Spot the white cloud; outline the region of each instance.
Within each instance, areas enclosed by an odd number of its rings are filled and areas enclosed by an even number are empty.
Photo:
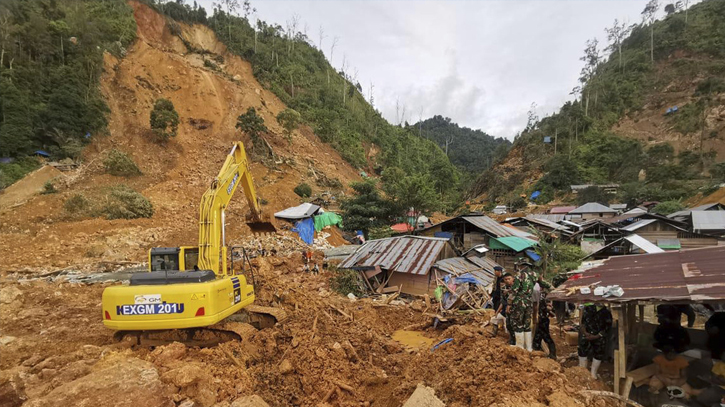
[[[372,81],[376,105],[391,122],[395,121],[397,99],[406,106],[406,119],[416,122],[421,107],[425,118],[437,114],[447,116],[462,125],[483,130],[493,135],[511,138],[525,126],[527,112],[532,102],[537,102],[539,116],[550,114],[571,97],[568,92],[576,85],[581,65],[580,59],[586,40],[596,36],[605,44],[604,30],[616,18],[637,22],[647,0],[549,0],[409,1],[251,0],[261,19],[283,25],[295,13],[309,26],[308,36],[318,44],[318,26],[324,26],[323,50],[329,58],[331,39],[338,35],[339,42],[333,57],[333,65],[340,67],[344,53],[350,66],[358,69],[359,80],[366,92]],[[200,0],[201,4],[211,10],[211,0]]]

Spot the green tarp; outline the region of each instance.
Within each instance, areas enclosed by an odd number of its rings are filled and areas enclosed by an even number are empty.
[[[314,217],[314,225],[315,231],[319,231],[323,229],[328,226],[337,225],[342,224],[342,218],[338,214],[331,212],[324,212]]]
[[[524,250],[537,245],[537,242],[532,240],[520,237],[512,236],[508,236],[510,237],[492,238],[490,239],[489,246],[490,249],[495,249],[512,250],[515,252],[520,252]]]

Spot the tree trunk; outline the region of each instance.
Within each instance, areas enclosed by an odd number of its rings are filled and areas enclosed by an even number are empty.
[[[61,56],[62,64],[65,65],[64,47],[64,44],[63,37],[64,36],[60,35],[61,54]]]
[[[588,116],[588,112],[589,102],[590,97],[589,96],[589,90],[587,90],[586,100],[585,105],[585,116],[589,117]]]
[[[290,73],[291,91],[291,95],[293,99],[295,96],[295,90],[294,86],[293,77],[292,73]]]
[[[653,39],[654,29],[653,31],[654,26],[652,22],[651,27],[651,62],[654,63],[653,50]]]
[[[4,43],[1,51],[0,49],[0,70],[4,65],[4,56],[5,52]]]

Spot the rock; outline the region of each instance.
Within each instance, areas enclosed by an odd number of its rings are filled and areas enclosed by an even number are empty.
[[[585,405],[573,398],[563,391],[562,390],[558,390],[547,396],[547,398],[550,407],[573,407],[581,406]]]
[[[182,359],[186,356],[187,348],[184,344],[177,342],[172,343],[172,344],[156,348],[151,355],[153,358],[155,364],[161,366],[168,366]]]
[[[178,404],[177,407],[195,407],[196,405],[193,401],[189,399],[185,399]]]
[[[350,300],[350,301],[354,302],[358,299],[357,298],[353,293],[348,293],[347,296]]]
[[[403,405],[403,407],[442,407],[446,405],[443,402],[435,396],[435,393],[433,389],[424,385],[421,383],[419,383],[415,390],[409,398]]]
[[[170,396],[171,390],[160,381],[158,373],[154,366],[149,362],[134,358],[125,358],[106,363],[100,368],[95,369],[92,373],[70,382],[62,384],[42,397],[28,401],[24,407],[38,407],[68,405],[76,405],[97,406],[112,405],[118,407],[133,407],[144,406],[175,407]]]
[[[0,336],[0,345],[2,345],[4,346],[9,344],[16,340],[18,338],[11,336]]]
[[[27,398],[24,391],[24,386],[18,374],[14,374],[8,371],[0,371],[0,405],[4,407],[17,407],[22,405]]]
[[[284,359],[280,364],[279,367],[280,373],[285,374],[291,373],[293,371],[293,367],[291,363],[288,359]]]
[[[260,396],[256,395],[249,396],[245,396],[237,399],[231,403],[230,407],[269,407],[269,404],[264,401]]]
[[[332,345],[332,349],[337,350],[338,350],[342,349],[342,345],[338,342],[336,342]]]
[[[22,291],[15,286],[11,285],[6,286],[0,289],[0,303],[5,304],[10,304],[14,302],[23,295]],[[22,302],[22,298],[20,298],[20,302]]]
[[[542,372],[558,372],[562,370],[561,364],[554,360],[549,358],[536,358],[533,363],[538,370]]]
[[[187,363],[178,368],[170,370],[162,375],[162,380],[171,383],[181,389],[180,392],[189,397],[201,407],[208,407],[213,405],[216,401],[216,392],[212,389],[213,377],[204,369],[202,365],[195,363]]]
[[[87,344],[89,345],[85,345],[81,348],[82,354],[82,355],[87,356],[93,358],[99,358],[103,352],[103,348],[102,348],[98,346]]]
[[[31,367],[32,367],[43,361],[44,359],[42,356],[38,355],[33,355],[27,359],[22,362],[22,366]]]

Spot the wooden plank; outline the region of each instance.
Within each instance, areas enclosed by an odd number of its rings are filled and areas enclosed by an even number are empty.
[[[629,399],[630,392],[632,387],[633,379],[629,377],[628,376],[625,382],[624,388],[622,391],[622,395],[625,399]]]
[[[626,334],[626,320],[624,317],[624,313],[622,308],[619,308],[618,311],[618,338],[619,360],[619,378],[625,378],[626,376]]]
[[[388,286],[390,287],[386,287],[381,290],[381,293],[385,294],[388,293],[396,292],[399,290],[399,286]]]
[[[657,365],[653,363],[631,371],[626,374],[627,378],[631,378],[635,384],[640,383],[644,381],[648,381],[651,377],[657,373]]]
[[[619,369],[620,367],[618,362],[619,358],[619,350],[615,350],[614,353],[614,380],[613,378],[614,386],[614,393],[619,394],[620,394],[619,389],[620,388]]]

